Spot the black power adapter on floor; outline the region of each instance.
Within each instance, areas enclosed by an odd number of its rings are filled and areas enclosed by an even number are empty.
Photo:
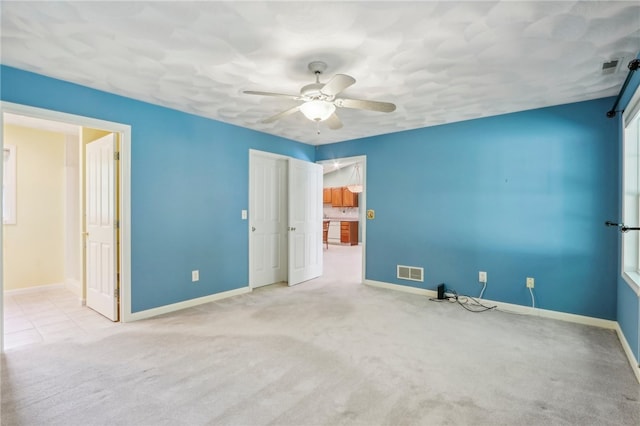
[[[438,285],[437,290],[437,299],[439,300],[443,300],[445,297],[445,285],[446,284],[442,283]]]

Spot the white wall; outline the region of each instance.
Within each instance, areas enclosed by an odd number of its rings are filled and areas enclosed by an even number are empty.
[[[3,225],[3,234],[4,290],[18,289],[36,286],[62,283],[64,279],[64,211],[63,201],[64,185],[64,155],[65,139],[63,134],[12,125],[4,125],[4,143],[15,145],[17,149],[16,161],[16,191],[17,197],[16,224]]]

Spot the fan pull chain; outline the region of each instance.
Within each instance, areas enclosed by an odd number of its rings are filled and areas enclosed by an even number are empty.
[[[321,122],[317,121],[316,120],[317,135],[320,135],[320,127],[319,123]]]

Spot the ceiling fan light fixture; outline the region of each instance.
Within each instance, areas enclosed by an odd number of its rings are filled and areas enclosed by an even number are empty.
[[[334,104],[330,102],[319,100],[313,100],[303,103],[299,108],[300,110],[309,120],[318,122],[319,121],[323,121],[327,119],[334,113],[336,108]]]
[[[348,190],[353,193],[362,193],[363,191],[363,185],[361,184],[353,184],[347,186]]]
[[[397,108],[393,103],[336,97],[356,82],[355,78],[345,74],[336,74],[325,83],[320,83],[320,76],[327,68],[327,64],[320,61],[314,61],[309,64],[308,69],[315,74],[315,82],[302,87],[299,95],[265,92],[249,90],[243,93],[255,95],[281,97],[303,102],[275,115],[262,120],[261,123],[268,124],[299,111],[309,120],[315,122],[318,134],[320,134],[320,122],[325,122],[326,127],[332,130],[341,129],[343,125],[336,111],[337,107],[382,112],[392,112]]]

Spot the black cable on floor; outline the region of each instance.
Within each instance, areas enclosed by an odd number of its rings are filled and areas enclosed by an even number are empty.
[[[488,306],[483,304],[473,297],[472,296],[464,295],[459,296],[455,290],[448,289],[447,292],[453,294],[453,296],[446,296],[445,299],[437,299],[431,298],[428,300],[441,302],[439,301],[449,300],[453,299],[457,303],[465,309],[473,313],[479,313],[488,311],[493,310],[497,308],[497,306]],[[469,300],[473,300],[476,306],[482,307],[482,309],[473,309],[469,307],[466,303],[460,300],[461,297],[467,298]]]

